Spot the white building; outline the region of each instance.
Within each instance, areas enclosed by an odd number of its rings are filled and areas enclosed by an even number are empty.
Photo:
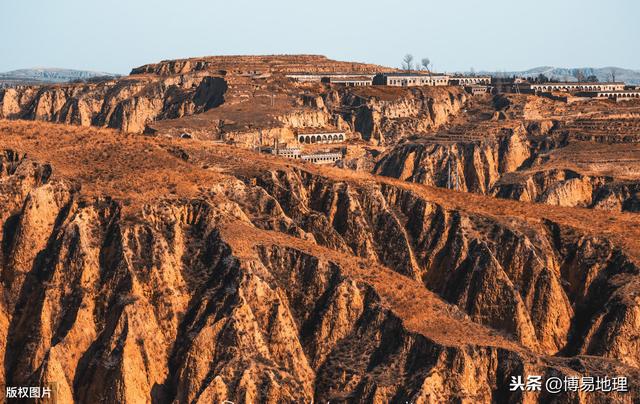
[[[570,92],[579,91],[624,91],[625,84],[621,82],[568,82],[564,83],[550,82],[549,83],[529,84],[525,85],[532,91],[537,92],[566,91]]]
[[[401,86],[405,87],[412,86],[444,86],[449,84],[449,76],[441,74],[430,74],[403,72],[396,72],[392,73],[384,73],[375,76],[372,84],[392,86]]]
[[[584,92],[580,92],[576,94],[579,96],[584,96],[593,98],[604,99],[612,99],[617,101],[634,100],[640,100],[640,90],[624,90],[620,91],[604,91]]]
[[[275,149],[275,148],[271,150],[272,154],[283,157],[295,159],[299,159],[301,155],[301,152],[300,148],[281,148]]]
[[[493,88],[492,86],[484,85],[469,85],[464,87],[467,92],[473,95],[489,94],[492,92]]]
[[[311,162],[315,164],[331,164],[337,161],[342,159],[342,153],[338,152],[329,152],[325,153],[317,153],[306,155],[301,155],[301,160]]]
[[[471,85],[490,85],[492,78],[489,76],[454,76],[449,78],[449,84],[454,85],[468,86]]]
[[[337,83],[341,81],[345,83],[351,81],[351,82],[358,81],[360,82],[365,81],[371,81],[376,74],[371,73],[298,73],[294,74],[287,74],[286,77],[298,82],[320,82],[324,81],[326,82]]]
[[[345,132],[326,132],[324,133],[301,133],[297,134],[297,138],[299,143],[337,143],[345,141],[347,137]]]
[[[353,77],[327,77],[322,79],[322,82],[333,84],[343,85],[348,86],[368,86],[372,85],[372,78],[365,76],[355,76]]]

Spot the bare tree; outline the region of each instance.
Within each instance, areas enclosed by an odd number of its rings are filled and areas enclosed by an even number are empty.
[[[581,69],[577,69],[573,72],[573,76],[577,79],[578,82],[584,82],[585,80],[585,76],[582,70]]]
[[[412,70],[413,68],[413,62],[414,58],[413,55],[409,54],[406,54],[403,59],[402,68],[405,70]]]
[[[428,58],[422,58],[421,60],[421,64],[424,68],[426,70],[430,70],[429,67],[431,63],[430,59]]]
[[[611,80],[612,82],[616,82],[616,75],[615,70],[612,69],[610,76],[611,74]]]

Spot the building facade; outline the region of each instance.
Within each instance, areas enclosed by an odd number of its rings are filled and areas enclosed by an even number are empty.
[[[331,164],[337,161],[342,159],[343,155],[339,152],[329,152],[325,153],[317,153],[306,155],[302,155],[301,158],[302,161],[307,161],[311,162],[315,164]]]
[[[471,93],[469,94],[476,95],[489,94],[493,91],[493,87],[492,86],[484,85],[468,85],[464,87],[466,92]]]
[[[347,82],[352,81],[371,81],[375,75],[374,73],[298,73],[294,74],[287,74],[286,77],[297,82],[326,82],[337,83],[341,81]]]
[[[295,159],[299,159],[301,156],[301,152],[300,148],[275,148],[271,150],[272,154],[283,157]]]
[[[490,85],[493,79],[489,76],[454,76],[449,78],[449,84],[452,85],[468,86],[473,85]]]
[[[315,143],[337,143],[345,141],[347,137],[345,132],[331,132],[327,133],[300,133],[296,136],[299,143],[304,143],[308,144]]]
[[[320,82],[324,76],[325,75],[319,74],[305,73],[301,73],[299,74],[287,74],[286,77],[297,82]]]
[[[399,72],[395,73],[385,73],[376,75],[373,79],[373,84],[381,85],[410,87],[411,86],[444,86],[449,84],[449,76],[440,74],[427,74],[403,72]]]
[[[543,92],[560,91],[575,92],[580,91],[585,92],[618,91],[624,90],[625,84],[620,82],[574,82],[558,83],[548,82],[550,83],[529,84],[525,84],[525,89],[527,86],[529,90],[533,92]]]
[[[581,92],[579,92],[575,95],[580,96],[593,98],[604,99],[612,99],[617,101],[632,100],[640,100],[640,89],[638,90],[607,91]]]
[[[372,85],[372,78],[364,76],[359,76],[357,77],[326,77],[321,80],[322,82],[326,83],[356,87],[357,86],[368,86]]]

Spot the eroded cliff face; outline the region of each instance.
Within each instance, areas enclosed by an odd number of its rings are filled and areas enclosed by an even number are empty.
[[[403,137],[417,133],[423,133],[441,126],[453,115],[457,114],[464,105],[466,98],[464,91],[460,88],[455,87],[433,88],[391,88],[344,89],[339,91],[331,91],[324,95],[323,104],[336,115],[338,120],[346,123],[352,132],[357,132],[365,140],[372,140],[380,144],[392,144]]]
[[[411,193],[392,186],[373,187],[363,190],[344,183],[330,183],[302,174],[282,173],[263,178],[262,186],[276,197],[288,216],[298,223],[301,228],[313,234],[317,242],[335,249],[346,249],[359,256],[386,266],[421,282],[428,288],[465,311],[476,321],[511,334],[524,345],[536,351],[551,354],[558,352],[566,345],[568,336],[576,321],[574,307],[580,302],[567,293],[565,285],[570,281],[562,271],[575,256],[557,249],[558,234],[551,232],[544,226],[538,227],[516,222],[509,224],[454,210],[426,201]],[[605,243],[608,252],[585,261],[597,260],[599,267],[614,266],[612,247]],[[626,335],[627,346],[635,346],[636,331]],[[581,236],[579,243],[597,244],[604,242]],[[632,361],[634,366],[639,352],[635,350]],[[618,356],[620,361],[629,361],[628,357]],[[635,310],[636,301],[626,309]],[[586,268],[573,269],[580,274]],[[601,311],[607,305],[603,301]],[[637,273],[637,267],[630,272]]]
[[[621,181],[611,177],[584,175],[576,171],[565,169],[551,169],[551,170],[516,173],[502,177],[490,192],[499,197],[510,198],[518,200],[544,203],[561,206],[575,206],[619,211],[640,212],[640,183],[633,181]]]
[[[438,128],[460,113],[467,97],[461,89],[453,87],[392,88],[366,87],[349,87],[287,82],[269,94],[254,95],[250,92],[246,93],[238,104],[228,104],[214,111],[221,119],[211,126],[221,139],[252,148],[261,138],[264,145],[274,145],[275,141],[299,147],[296,133],[307,131],[317,132],[346,131],[348,143],[377,146],[391,145],[400,139],[418,132],[424,132]],[[260,100],[267,100],[273,96],[272,104],[259,104]],[[234,119],[225,118],[225,112]],[[288,98],[284,104],[285,93]]]
[[[562,136],[538,136],[523,125],[508,128],[504,128],[495,136],[490,135],[480,139],[457,140],[453,139],[422,139],[401,142],[382,156],[372,170],[375,174],[393,177],[412,182],[529,202],[535,202],[561,206],[594,208],[618,211],[640,212],[640,183],[632,178],[617,178],[611,175],[589,174],[575,168],[567,168],[547,163],[549,153],[567,146],[568,140]],[[595,161],[594,166],[604,165]]]
[[[133,77],[96,84],[75,84],[11,88],[0,91],[0,118],[37,120],[87,126],[97,126],[114,128],[129,132],[138,133],[143,131],[148,124],[156,120],[177,118],[205,111],[223,103],[227,85],[223,77],[198,73],[169,77]]]
[[[506,129],[497,136],[475,141],[449,142],[407,142],[399,144],[380,160],[374,169],[374,173],[429,185],[453,188],[464,191],[483,193],[489,193],[494,185],[504,173],[515,171],[531,158],[535,150],[527,138],[525,128],[518,125],[514,128]]]
[[[538,225],[516,219],[507,221],[449,206],[401,184],[339,178],[294,167],[230,175],[212,185],[200,198],[153,200],[140,209],[123,213],[124,205],[107,197],[88,197],[68,180],[51,175],[51,169],[10,151],[0,156],[0,204],[3,300],[0,312],[0,353],[4,357],[3,378],[7,385],[39,385],[55,382],[60,402],[216,402],[226,399],[236,402],[443,402],[545,402],[552,398],[561,402],[637,401],[640,362],[636,262],[612,242],[548,220]],[[628,394],[567,392],[562,395],[509,392],[510,375],[629,375]],[[559,352],[571,358],[547,356]]]

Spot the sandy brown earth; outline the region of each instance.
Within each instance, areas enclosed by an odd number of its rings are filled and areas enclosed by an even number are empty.
[[[42,123],[1,121],[0,140],[5,151],[1,160],[3,319],[4,382],[8,384],[56,383],[61,402],[215,402],[225,399],[240,402],[346,401],[351,402],[536,401],[635,402],[640,362],[638,342],[638,218],[636,214],[525,203],[427,186],[348,170],[304,164],[199,140],[149,137]],[[628,375],[630,393],[520,393],[508,391],[510,376],[523,373],[548,375]]]
[[[512,94],[469,96],[459,87],[355,88],[290,81],[285,74],[305,71],[366,73],[383,67],[303,56],[219,57],[167,61],[134,69],[131,75],[113,82],[17,88],[0,94],[0,126],[0,358],[0,385],[53,386],[59,402],[107,403],[317,402],[382,403],[501,402],[632,403],[640,401],[640,192],[640,104],[591,101],[570,104],[542,97]],[[252,151],[256,143],[296,146],[296,132],[345,131],[348,141],[332,145],[300,145],[304,152],[345,149],[345,160],[327,167]],[[512,378],[529,375],[552,377],[627,377],[629,391],[511,391]]]

